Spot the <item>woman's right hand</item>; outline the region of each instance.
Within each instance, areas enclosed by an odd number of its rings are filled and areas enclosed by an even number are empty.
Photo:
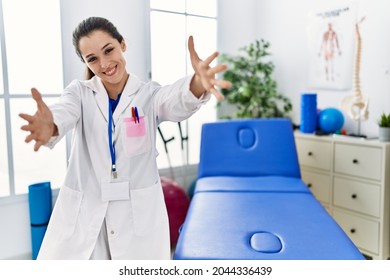
[[[48,107],[42,99],[42,95],[39,93],[37,89],[33,88],[32,87],[31,92],[33,98],[37,104],[37,112],[33,116],[23,113],[19,114],[20,117],[28,122],[28,124],[21,127],[22,130],[31,132],[26,138],[24,142],[28,143],[35,140],[34,151],[38,151],[40,147],[48,142],[52,136],[58,136],[58,131],[57,127],[54,123],[52,113]]]

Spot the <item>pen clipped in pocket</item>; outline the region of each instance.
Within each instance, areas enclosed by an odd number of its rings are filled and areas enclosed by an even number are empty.
[[[148,126],[147,117],[145,116],[140,116],[138,121],[135,123],[133,117],[124,118],[123,123],[125,127],[123,134],[123,138],[124,148],[127,156],[133,156],[141,154],[147,152],[150,148],[150,142],[147,131]]]

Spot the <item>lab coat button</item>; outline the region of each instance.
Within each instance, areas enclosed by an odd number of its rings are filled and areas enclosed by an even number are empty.
[[[113,235],[115,233],[112,229],[110,233]]]

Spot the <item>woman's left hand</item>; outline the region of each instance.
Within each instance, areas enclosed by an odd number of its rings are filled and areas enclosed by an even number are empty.
[[[191,92],[199,98],[205,91],[210,92],[219,100],[223,100],[224,96],[218,91],[216,87],[225,88],[229,88],[232,86],[231,82],[224,80],[216,79],[215,75],[224,71],[228,68],[226,65],[221,64],[214,67],[210,67],[211,62],[220,54],[217,52],[215,52],[203,61],[199,57],[196,51],[195,51],[193,38],[191,35],[188,40],[188,47],[192,66],[195,72],[195,74],[190,86]]]

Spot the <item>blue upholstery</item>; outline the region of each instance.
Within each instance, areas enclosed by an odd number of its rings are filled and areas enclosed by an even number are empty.
[[[189,218],[183,226],[173,259],[295,259],[331,259],[335,260],[346,259],[364,259],[362,255],[343,231],[311,194],[307,193],[276,193],[246,192],[240,193],[220,192],[201,192],[194,195],[188,213]],[[259,251],[252,247],[250,241],[253,234],[262,232],[270,233],[280,239],[282,247],[279,251],[272,253]]]
[[[293,133],[293,127],[291,121],[287,119],[251,119],[249,120],[238,120],[220,121],[212,123],[204,124],[202,128],[200,154],[200,160],[198,170],[198,178],[213,176],[259,176],[276,175],[300,178],[300,171]]]
[[[315,198],[301,179],[298,160],[291,122],[286,119],[258,119],[254,120],[244,120],[222,121],[203,125],[198,176],[190,206],[175,249],[173,259],[365,259],[361,253],[344,232]]]
[[[335,260],[346,259],[364,259],[362,255],[343,231],[313,196],[308,193],[216,192],[199,192],[194,195],[187,216],[188,218],[183,226],[173,259],[303,259],[331,259]],[[273,252],[258,251],[250,239],[255,233],[268,232],[280,239],[282,248]]]
[[[293,177],[273,176],[240,177],[218,176],[213,177],[206,177],[198,179],[193,193],[201,192],[214,191],[256,192],[260,191],[263,192],[303,192],[310,193],[309,189],[301,179]]]

